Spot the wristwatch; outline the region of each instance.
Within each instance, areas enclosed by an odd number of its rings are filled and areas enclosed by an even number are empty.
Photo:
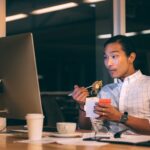
[[[119,123],[123,123],[124,124],[128,119],[128,112],[124,112],[120,119]]]

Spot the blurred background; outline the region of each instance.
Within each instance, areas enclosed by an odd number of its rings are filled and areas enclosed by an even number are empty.
[[[7,36],[22,33],[29,32],[33,32],[37,65],[39,77],[40,89],[41,91],[72,91],[74,84],[78,84],[82,86],[88,86],[96,80],[103,80],[104,84],[111,82],[112,80],[105,69],[103,62],[103,44],[113,33],[113,11],[112,0],[93,1],[87,0],[21,0],[6,0],[7,10]],[[144,74],[150,75],[150,20],[149,16],[150,12],[150,0],[126,0],[126,35],[133,39],[137,51],[138,51],[139,56],[138,64]],[[47,7],[51,7],[49,12],[36,11]],[[67,3],[68,7],[60,10],[58,6],[62,5]],[[20,15],[20,19],[11,19],[15,15]]]
[[[37,66],[38,72],[42,102],[45,118],[45,124],[47,125],[55,126],[56,121],[73,121],[77,122],[78,118],[78,111],[79,107],[72,98],[67,95],[71,90],[72,92],[75,83],[81,86],[87,86],[91,84],[96,80],[102,80],[104,85],[113,81],[112,80],[105,69],[103,62],[103,45],[105,41],[113,35],[113,0],[7,0],[6,3],[6,26],[7,36],[12,35],[29,32],[33,33],[34,42]],[[150,75],[150,20],[149,16],[150,12],[150,0],[126,0],[126,31],[125,35],[132,39],[135,44],[135,47],[138,53],[138,59],[137,64],[141,71],[147,75]]]

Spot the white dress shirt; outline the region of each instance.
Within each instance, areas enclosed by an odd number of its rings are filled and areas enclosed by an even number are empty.
[[[128,112],[129,115],[134,116],[140,118],[144,118],[149,120],[150,123],[150,76],[143,75],[140,70],[130,76],[126,77],[123,82],[120,80],[118,78],[116,83],[109,84],[103,87],[100,92],[99,91],[98,97],[103,98],[110,98],[112,102],[111,104],[116,107],[117,107],[120,112]],[[111,131],[114,132],[115,132],[125,129],[123,128],[128,128],[124,125],[119,123],[111,122],[109,122]]]

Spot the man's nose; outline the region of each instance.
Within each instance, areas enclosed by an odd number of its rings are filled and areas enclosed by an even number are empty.
[[[107,66],[112,66],[113,65],[113,61],[112,58],[108,58],[107,62]]]

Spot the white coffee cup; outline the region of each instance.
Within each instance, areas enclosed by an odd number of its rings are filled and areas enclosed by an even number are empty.
[[[41,140],[42,136],[43,124],[44,117],[43,114],[27,114],[26,118],[28,130],[28,134],[29,140]]]
[[[58,133],[61,134],[70,134],[75,133],[76,127],[76,123],[68,122],[58,122],[56,125]]]
[[[7,125],[6,121],[7,122],[6,118],[0,117],[0,130],[1,132],[5,132],[6,130],[6,123]]]

